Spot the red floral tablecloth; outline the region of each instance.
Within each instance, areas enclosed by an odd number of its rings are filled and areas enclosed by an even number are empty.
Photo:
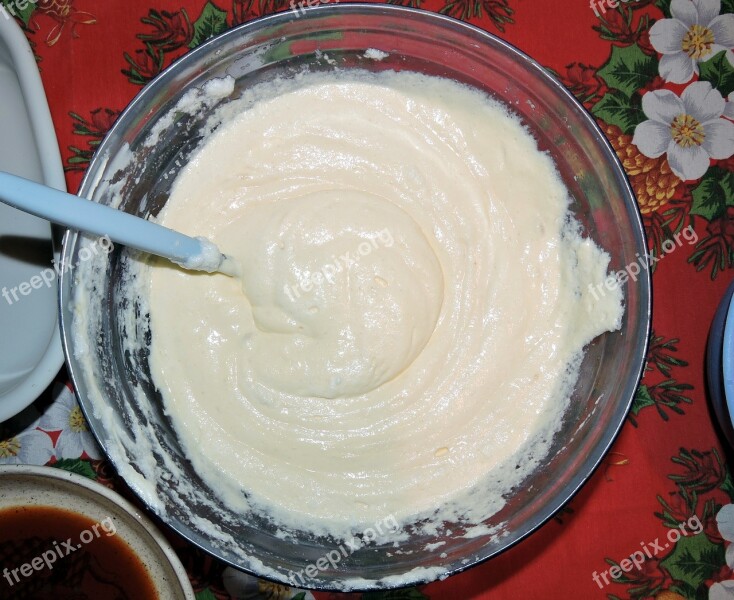
[[[519,598],[734,598],[734,487],[724,449],[713,424],[704,381],[704,353],[708,328],[717,305],[734,273],[734,0],[564,0],[402,0],[407,4],[466,20],[518,46],[558,76],[597,118],[625,167],[637,195],[654,261],[654,319],[647,371],[621,435],[595,475],[568,506],[530,538],[494,560],[445,581],[417,588],[363,595],[364,599]],[[121,110],[148,81],[179,56],[211,36],[257,16],[289,8],[289,0],[0,0],[22,22],[37,57],[63,155],[69,189],[75,191],[94,150]],[[28,413],[0,427],[0,463],[47,464],[77,472],[122,489],[97,448],[63,373]],[[330,598],[338,595],[295,590],[260,581],[235,571],[171,535],[200,598]]]

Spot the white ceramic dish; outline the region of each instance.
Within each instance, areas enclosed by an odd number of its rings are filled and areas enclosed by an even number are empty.
[[[110,518],[115,526],[114,535],[121,537],[146,567],[153,580],[159,598],[167,600],[194,600],[195,596],[187,575],[174,550],[149,519],[115,492],[84,477],[56,468],[19,465],[0,467],[0,510],[20,505],[47,506],[68,510],[83,515],[99,524]]]
[[[53,379],[63,364],[63,355],[58,327],[57,278],[47,281],[37,279],[43,270],[52,267],[52,229],[48,222],[0,204],[0,422],[12,417],[33,402]],[[35,59],[24,35],[17,23],[0,13],[0,139],[0,169],[65,191],[64,174],[54,129]]]

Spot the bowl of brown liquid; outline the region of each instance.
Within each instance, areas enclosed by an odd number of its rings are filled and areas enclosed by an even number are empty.
[[[21,465],[0,467],[0,598],[28,599],[49,598],[56,600],[113,598],[135,600],[194,600],[195,596],[185,571],[173,549],[153,523],[132,505],[113,491],[80,475],[54,468]]]

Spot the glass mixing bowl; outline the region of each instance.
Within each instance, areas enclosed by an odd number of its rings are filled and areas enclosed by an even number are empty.
[[[63,273],[60,283],[61,319],[66,356],[81,405],[98,440],[121,475],[153,512],[180,534],[213,555],[251,573],[288,584],[325,589],[374,589],[421,582],[462,571],[510,547],[550,518],[592,474],[623,424],[642,372],[650,321],[650,280],[647,270],[625,284],[625,311],[621,330],[598,337],[587,349],[580,376],[562,426],[541,466],[508,496],[504,509],[486,519],[487,534],[462,538],[463,524],[453,523],[451,535],[416,534],[400,544],[400,554],[390,545],[365,545],[303,583],[292,577],[336,548],[334,540],[316,537],[284,538],[262,514],[235,514],[222,506],[183,453],[149,374],[146,348],[131,352],[126,341],[150,339],[145,315],[134,321],[121,318],[122,311],[137,308],[137,288],[131,284],[125,267],[135,256],[118,246],[111,253],[90,251],[79,234],[69,231],[65,240],[62,260],[77,267]],[[191,51],[144,88],[116,122],[91,162],[79,194],[141,216],[156,215],[165,203],[175,176],[200,141],[208,115],[255,83],[294,73],[307,66],[314,72],[338,69],[407,70],[450,78],[473,86],[510,105],[553,159],[572,197],[572,210],[588,235],[611,253],[614,271],[638,261],[646,252],[644,232],[634,196],[617,159],[598,127],[570,93],[538,64],[504,42],[470,25],[432,13],[388,5],[330,5],[274,15],[237,27]],[[199,92],[208,81],[228,75],[236,80],[234,92],[223,97]],[[388,53],[383,60],[365,60],[365,50],[372,48]],[[157,468],[155,482],[142,477],[141,471]],[[196,494],[181,494],[181,481],[190,483]],[[217,514],[215,528],[201,526]],[[442,541],[439,553],[429,548]]]

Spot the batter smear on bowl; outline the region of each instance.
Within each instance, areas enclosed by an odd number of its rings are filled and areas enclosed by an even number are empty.
[[[341,536],[391,515],[400,522],[414,522],[417,515],[462,518],[478,523],[502,507],[502,496],[537,467],[560,424],[576,381],[584,347],[598,335],[621,327],[622,291],[589,292],[606,279],[610,256],[581,233],[569,210],[569,196],[550,159],[508,109],[479,92],[449,80],[404,72],[368,73],[305,74],[291,80],[263,83],[248,91],[246,105],[209,136],[179,176],[158,221],[183,233],[207,237],[240,263],[241,277],[194,274],[157,261],[150,266],[148,296],[152,339],[150,369],[177,432],[201,476],[232,506],[257,505],[283,526]],[[470,493],[491,477],[493,494]]]

